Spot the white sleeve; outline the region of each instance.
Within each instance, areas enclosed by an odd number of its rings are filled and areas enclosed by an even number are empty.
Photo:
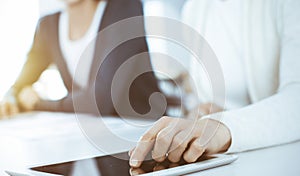
[[[300,0],[286,0],[282,9],[283,27],[281,37],[281,46],[280,71],[279,75],[280,79],[280,85],[277,93],[274,95],[259,102],[240,109],[224,112],[221,120],[230,130],[232,137],[232,143],[227,153],[238,152],[277,145],[292,142],[300,139],[300,22]],[[211,118],[218,119],[219,115],[215,114],[204,118]]]

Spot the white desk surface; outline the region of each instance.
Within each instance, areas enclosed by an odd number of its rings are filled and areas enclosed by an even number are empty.
[[[95,147],[86,137],[79,125],[77,120],[73,114],[39,112],[35,113],[23,114],[11,120],[0,121],[0,176],[5,175],[4,171],[6,170],[22,172],[26,167],[68,161],[76,159],[82,159],[97,156],[104,155],[104,152]],[[278,176],[284,175],[295,176],[300,176],[300,142],[296,142],[290,144],[243,153],[239,153],[239,159],[232,164],[200,172],[202,176],[222,176],[224,175],[239,176],[267,175]],[[150,126],[152,122],[142,122],[138,120],[125,121],[115,118],[106,118],[105,121],[106,126],[110,126],[115,134],[126,140],[136,141],[143,132]],[[131,148],[135,144],[121,146],[112,144],[116,148],[111,148],[112,152],[118,152],[125,151]],[[93,125],[95,118],[87,116],[83,117]],[[106,138],[104,133],[99,137],[107,143],[111,142]],[[192,175],[199,175],[199,173],[191,174]]]

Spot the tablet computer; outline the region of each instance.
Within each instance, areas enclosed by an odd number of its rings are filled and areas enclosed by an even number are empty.
[[[224,165],[231,163],[237,159],[237,155],[226,155],[222,154],[207,156],[203,156],[199,158],[196,162],[192,163],[186,163],[183,159],[177,163],[172,163],[167,160],[159,163],[153,160],[144,161],[142,165],[138,168],[131,168],[129,165],[129,157],[127,152],[116,154],[81,160],[55,164],[51,165],[41,166],[30,168],[30,173],[33,175],[51,175],[78,176],[82,175],[97,176],[114,176],[118,175],[127,176],[138,175],[142,176],[157,175],[165,176],[170,175],[180,175],[195,172],[212,168]]]

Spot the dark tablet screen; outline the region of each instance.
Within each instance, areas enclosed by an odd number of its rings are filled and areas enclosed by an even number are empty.
[[[163,162],[159,163],[152,160],[144,161],[140,168],[131,168],[128,161],[129,159],[127,152],[117,154],[98,157],[84,160],[74,161],[58,164],[51,165],[32,168],[30,169],[37,171],[68,176],[86,175],[95,176],[114,176],[119,175],[126,176],[136,175],[170,168],[187,164],[183,159],[177,163],[172,163],[167,160]],[[197,162],[198,162],[214,158],[216,157],[204,156],[199,158]]]

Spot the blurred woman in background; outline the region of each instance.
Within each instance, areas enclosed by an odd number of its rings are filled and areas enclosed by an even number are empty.
[[[110,25],[127,18],[143,15],[142,6],[140,0],[63,0],[66,5],[65,10],[41,18],[35,33],[34,42],[30,51],[26,62],[19,77],[12,87],[6,95],[0,107],[0,118],[7,117],[25,111],[39,110],[46,111],[51,111],[74,112],[74,101],[78,102],[76,112],[98,114],[100,110],[101,115],[118,115],[114,108],[111,96],[111,85],[114,74],[121,64],[131,57],[137,54],[149,51],[144,37],[139,37],[123,43],[113,49],[106,58],[102,58],[100,54],[106,50],[105,43],[100,43],[100,38],[96,35]],[[56,101],[49,101],[41,99],[38,95],[32,88],[32,84],[38,80],[42,72],[46,70],[50,64],[55,64],[59,71],[63,80],[64,84],[68,91],[68,95],[63,99]],[[130,95],[130,101],[133,107],[137,112],[142,113],[149,111],[148,98],[154,92],[159,92],[156,80],[153,73],[147,73],[137,79],[131,88],[134,93]],[[135,67],[142,67],[146,69],[151,69],[150,59],[135,64]],[[144,21],[140,21],[132,26],[132,30],[136,30],[144,32]],[[122,37],[120,32],[117,31],[112,34],[114,38]],[[121,82],[119,91],[123,91]],[[94,103],[95,98],[97,102],[96,109]],[[100,68],[100,62],[105,59],[104,60]]]

